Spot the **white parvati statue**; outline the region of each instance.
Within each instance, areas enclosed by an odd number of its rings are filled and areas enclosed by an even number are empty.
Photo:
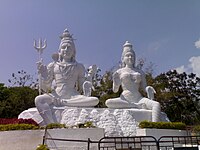
[[[35,104],[37,108],[45,123],[47,124],[56,122],[56,119],[53,114],[53,107],[55,106],[59,107],[59,106],[82,107],[92,107],[98,104],[99,102],[98,98],[94,97],[90,97],[88,93],[86,97],[85,95],[81,95],[79,91],[82,91],[83,86],[86,79],[85,74],[85,69],[83,65],[77,62],[75,58],[76,52],[75,45],[73,39],[68,30],[65,30],[61,37],[61,41],[58,54],[53,54],[52,57],[54,61],[47,66],[43,65],[41,61],[37,63],[38,67],[38,72],[41,77],[41,89],[47,93],[38,96],[35,99]],[[51,89],[53,80],[55,83],[55,89],[50,93],[47,92]]]
[[[145,73],[142,70],[135,67],[135,52],[134,52],[132,44],[127,41],[126,42],[123,46],[123,50],[121,59],[122,61],[122,68],[118,69],[113,75],[113,91],[116,92],[118,91],[120,86],[122,86],[123,91],[120,96],[121,97],[109,99],[106,102],[106,106],[109,108],[136,108],[140,109],[140,108],[152,110],[152,121],[157,123],[160,119],[161,108],[160,107],[160,103],[153,100],[155,91],[152,86],[147,86],[145,77]],[[142,96],[140,92],[139,91],[140,88],[147,92],[148,98]]]

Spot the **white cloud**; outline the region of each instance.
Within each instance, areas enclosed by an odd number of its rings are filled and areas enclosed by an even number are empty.
[[[163,46],[168,43],[169,40],[167,39],[161,39],[163,40],[156,41],[149,43],[148,48],[147,47],[148,51],[152,52],[156,52],[157,51]]]
[[[182,65],[182,66],[176,68],[177,72],[180,73],[186,72],[187,73],[191,73],[191,72],[195,74],[199,77],[200,77],[200,56],[196,56],[198,57],[191,57],[189,60],[189,64],[186,66]]]
[[[200,38],[199,40],[195,42],[195,46],[196,48],[200,48]]]
[[[196,74],[196,75],[200,77],[200,56],[196,56],[198,57],[192,57],[189,59],[190,65],[191,69],[192,67],[192,72]]]
[[[174,69],[179,73],[187,72],[187,70],[185,66],[183,65],[177,68]]]
[[[156,51],[161,47],[161,43],[159,42],[152,42],[154,43],[150,43],[148,47],[148,50],[152,51]]]

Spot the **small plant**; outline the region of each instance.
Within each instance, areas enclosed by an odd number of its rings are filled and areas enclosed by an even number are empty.
[[[39,126],[38,123],[37,123],[32,119],[25,119],[19,118],[21,119],[13,118],[0,118],[0,125],[13,124],[31,124],[37,126]]]
[[[195,127],[194,125],[193,131],[195,135],[200,135],[200,125],[196,125]]]
[[[20,119],[22,118],[18,119],[18,121],[19,119],[18,124],[31,124],[37,126],[39,126],[37,122],[36,122],[32,119]]]
[[[72,126],[73,129],[73,127],[78,128],[95,128],[95,127],[91,121],[87,121],[89,122],[81,123],[80,123],[76,125]]]
[[[186,125],[184,123],[180,122],[156,122],[142,121],[141,123],[140,121],[139,127],[142,128],[149,128],[164,129],[173,129],[184,130],[186,129]]]
[[[56,123],[53,123],[49,124],[45,127],[48,129],[61,128],[66,128],[65,124]]]
[[[92,122],[89,121],[84,123],[80,123],[76,125],[72,126],[66,126],[65,124],[55,123],[48,124],[45,128],[45,126],[41,127],[33,120],[31,119],[19,119],[13,118],[15,119],[0,119],[0,131],[18,130],[30,130],[43,129],[47,128],[46,129],[65,128],[93,128],[95,127]]]
[[[38,146],[36,150],[51,150],[46,146],[48,145],[42,145],[42,144]]]
[[[34,130],[39,129],[39,127],[34,125],[28,124],[9,124],[5,125],[0,125],[0,131],[4,131],[17,130]]]
[[[89,122],[85,122],[84,125],[85,128],[94,128],[95,127],[91,121],[87,121]]]
[[[77,123],[79,124],[75,125],[75,127],[80,128],[85,128],[84,123]]]

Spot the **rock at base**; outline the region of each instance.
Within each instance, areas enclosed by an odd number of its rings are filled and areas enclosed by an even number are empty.
[[[151,110],[139,109],[120,109],[98,108],[88,108],[68,107],[64,107],[60,108],[53,108],[55,109],[55,113],[54,114],[60,124],[65,124],[68,126],[73,126],[82,123],[89,122],[89,121],[93,123],[93,125],[99,128],[104,128],[105,132],[105,136],[134,136],[136,135],[136,131],[138,127],[139,122],[143,121],[144,120],[151,121],[152,116],[152,112]],[[44,125],[44,123],[36,108],[32,108],[27,110],[26,110],[20,114],[18,118],[22,118],[26,119],[31,118],[41,125]]]

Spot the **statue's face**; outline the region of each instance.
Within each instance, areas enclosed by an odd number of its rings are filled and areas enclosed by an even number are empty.
[[[134,65],[135,61],[135,58],[133,53],[129,51],[125,53],[124,58],[124,63],[127,65]]]
[[[62,45],[61,50],[61,54],[64,60],[65,59],[71,59],[73,57],[74,53],[74,51],[70,44],[65,44],[67,45]]]

